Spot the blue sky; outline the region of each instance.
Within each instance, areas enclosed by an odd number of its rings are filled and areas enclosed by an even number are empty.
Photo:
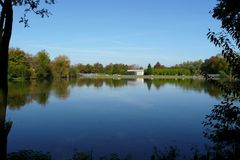
[[[206,35],[209,27],[214,30],[219,28],[219,22],[211,18],[209,11],[216,5],[216,0],[121,0],[58,0],[54,6],[49,7],[53,15],[48,18],[42,19],[36,16],[29,15],[30,28],[24,28],[23,25],[18,23],[19,19],[23,12],[20,8],[15,8],[14,18],[15,18],[13,33],[11,44],[12,47],[18,47],[32,54],[36,54],[39,51],[45,49],[50,53],[51,58],[64,54],[68,56],[73,64],[80,63],[92,63],[99,62],[105,64],[112,62],[116,63],[137,64],[145,67],[149,63],[154,64],[158,61],[162,64],[169,66],[189,60],[205,59],[221,51],[208,41]]]

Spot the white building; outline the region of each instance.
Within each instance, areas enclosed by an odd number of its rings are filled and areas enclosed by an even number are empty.
[[[144,74],[144,70],[127,70],[127,75],[134,75],[143,76]]]

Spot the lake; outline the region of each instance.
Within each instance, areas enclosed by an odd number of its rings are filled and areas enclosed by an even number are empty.
[[[49,152],[54,160],[65,160],[70,158],[76,150],[87,152],[92,152],[94,157],[99,157],[115,153],[122,157],[131,153],[133,159],[150,159],[154,146],[163,151],[170,146],[175,146],[181,154],[181,160],[184,156],[189,157],[193,152],[192,148],[204,151],[204,145],[210,143],[203,135],[203,127],[202,123],[207,115],[210,113],[214,105],[219,103],[222,95],[220,90],[216,87],[203,80],[182,79],[156,80],[132,79],[127,80],[99,79],[77,79],[79,80],[44,82],[21,82],[9,83],[8,107],[6,119],[13,122],[11,130],[8,137],[8,153],[23,150],[31,150],[40,151],[44,153]]]

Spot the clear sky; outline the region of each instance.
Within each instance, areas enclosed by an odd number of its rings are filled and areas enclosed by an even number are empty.
[[[73,64],[80,63],[92,63],[99,62],[105,64],[112,62],[116,63],[137,64],[145,67],[149,63],[154,64],[158,61],[162,64],[169,66],[189,60],[205,59],[218,53],[219,49],[209,42],[206,36],[209,28],[215,29],[219,27],[219,22],[213,19],[209,12],[216,4],[216,0],[120,0],[57,0],[56,4],[49,8],[53,14],[51,17],[42,19],[39,17],[31,15],[29,17],[30,28],[24,28],[23,25],[18,23],[19,19],[23,12],[19,8],[15,8],[15,19],[12,39],[11,44],[12,47],[18,47],[32,54],[44,49],[50,53],[51,58],[64,54],[68,56]]]

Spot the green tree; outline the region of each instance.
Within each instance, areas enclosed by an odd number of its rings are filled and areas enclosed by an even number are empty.
[[[148,66],[144,73],[146,74],[144,75],[152,75],[153,71],[151,64],[148,64]]]
[[[201,67],[201,71],[205,74],[220,74],[221,72],[224,73],[228,73],[229,71],[229,65],[225,59],[221,56],[213,56],[210,58],[205,60]]]
[[[102,64],[98,63],[96,63],[93,65],[93,69],[95,73],[103,73],[104,72],[104,68]]]
[[[39,52],[38,52],[36,56],[34,56],[35,69],[34,67],[34,69],[36,73],[37,79],[48,79],[52,78],[51,61],[49,57],[49,54],[44,50]]]
[[[23,51],[18,48],[10,48],[9,51],[9,74],[8,72],[9,79],[14,79],[18,78],[25,79],[29,79],[30,77],[30,65],[29,63],[27,54]]]
[[[113,64],[111,63],[107,65],[106,65],[104,70],[105,70],[106,75],[107,74],[111,74],[109,75],[113,74]]]
[[[94,70],[92,65],[91,64],[87,64],[86,66],[85,64],[84,73],[94,73]]]
[[[68,57],[63,55],[59,55],[61,56],[56,57],[52,63],[53,72],[55,77],[58,78],[65,78],[69,76],[70,66],[70,61]]]
[[[81,64],[77,64],[76,68],[77,66],[77,71],[80,73],[84,73],[85,67],[85,65]]]
[[[160,64],[158,61],[154,66],[154,69],[160,69],[165,68],[165,66]]]
[[[190,75],[190,71],[188,69],[180,68],[165,68],[163,69],[154,69],[152,73],[152,74],[157,75]]]
[[[195,61],[191,61],[183,62],[182,64],[178,64],[172,67],[173,68],[177,68],[188,69],[190,71],[191,75],[200,75],[201,73],[201,66],[203,62],[202,60],[199,60]]]
[[[9,121],[9,122],[5,120],[6,116],[7,99],[8,91],[8,63],[9,55],[8,53],[9,49],[9,45],[12,34],[13,22],[13,6],[23,6],[24,8],[24,14],[22,18],[21,17],[20,22],[22,22],[27,26],[28,19],[27,18],[27,14],[30,12],[34,13],[43,17],[46,15],[48,16],[49,12],[47,9],[41,7],[41,4],[53,4],[55,0],[0,0],[0,102],[0,116],[0,135],[1,133],[0,140],[0,159],[4,160],[7,156],[7,137],[13,123]]]
[[[49,11],[40,5],[44,4],[54,4],[54,0],[4,0],[0,0],[0,10],[1,8],[0,15],[0,88],[7,88],[8,65],[8,61],[9,55],[8,56],[9,45],[12,33],[13,21],[13,6],[22,6],[26,9],[24,9],[24,13],[20,20],[20,22],[24,23],[25,26],[29,25],[28,24],[27,14],[31,12],[42,17],[48,16],[49,15]]]
[[[30,67],[30,78],[32,79],[36,79],[37,77],[35,70],[36,67],[35,60],[34,56],[28,54],[27,57]]]
[[[233,72],[233,76],[236,78],[240,78],[240,56],[238,51],[240,48],[240,1],[238,0],[218,0],[218,2],[211,13],[212,13],[212,17],[216,19],[221,21],[221,27],[222,31],[218,33],[212,32],[214,31],[209,30],[208,37],[210,41],[214,43],[214,45],[222,48],[222,54],[229,64]]]
[[[72,65],[71,67],[70,65],[69,72],[69,77],[72,78],[76,78],[78,74],[78,69],[76,65]]]
[[[128,66],[123,64],[115,64],[113,65],[112,74],[116,74],[125,75],[127,72]]]
[[[240,88],[239,85],[239,81],[231,82],[227,81],[223,82],[209,80],[214,84],[218,86],[224,93],[223,95],[223,99],[219,105],[215,105],[210,114],[206,116],[206,119],[203,123],[205,129],[204,136],[210,140],[213,145],[214,146],[210,147],[215,149],[217,154],[212,154],[217,157],[210,157],[210,159],[240,159],[240,141],[239,137],[240,119],[240,109],[239,104],[240,96],[239,92]],[[217,46],[222,48],[222,54],[228,63],[232,71],[234,77],[240,79],[240,57],[239,53],[240,45],[240,0],[218,0],[217,4],[214,8],[212,12],[212,17],[221,21],[221,27],[222,31],[219,33],[212,32],[211,29],[208,34],[208,38]]]

